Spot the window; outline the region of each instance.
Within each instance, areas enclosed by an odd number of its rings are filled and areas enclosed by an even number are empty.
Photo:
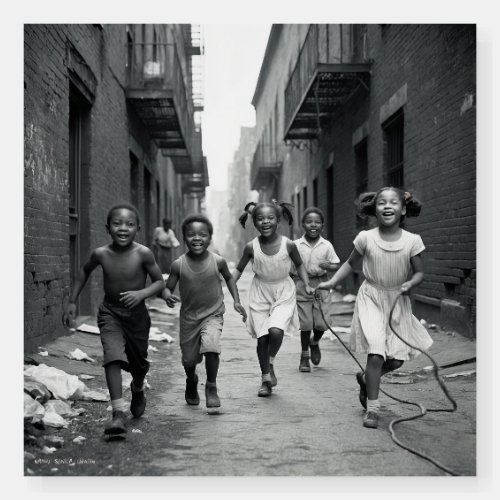
[[[368,187],[368,167],[367,144],[367,139],[365,139],[356,145],[354,150],[355,156],[356,180],[356,197],[362,193],[367,191]],[[365,220],[357,215],[356,218],[356,227],[361,227],[365,225]]]
[[[303,191],[303,209],[305,210],[308,206],[307,188],[307,186],[304,186]]]
[[[385,185],[402,188],[404,184],[404,119],[403,110],[397,112],[383,124],[384,137],[385,177]]]
[[[130,199],[132,204],[139,210],[138,201],[139,203],[139,173],[138,160],[136,156],[131,152],[129,153],[130,165]]]

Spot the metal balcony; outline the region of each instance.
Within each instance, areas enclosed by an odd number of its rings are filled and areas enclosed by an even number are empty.
[[[129,43],[128,48],[128,75],[126,93],[126,97],[143,123],[149,134],[155,141],[159,148],[170,154],[180,156],[190,156],[191,139],[194,128],[192,100],[185,83],[176,45],[168,43]]]
[[[366,52],[366,25],[323,25],[311,24],[285,91],[285,140],[309,140],[318,138],[321,132],[336,113],[360,87],[368,91],[370,68]]]
[[[183,194],[197,194],[201,193],[204,194],[206,188],[209,184],[208,170],[207,166],[206,157],[203,156],[197,160],[199,164],[198,166],[199,172],[188,175],[183,176],[182,190]]]
[[[282,162],[277,159],[276,149],[271,147],[270,145],[265,145],[259,142],[257,146],[253,157],[251,169],[251,190],[257,190],[265,188],[271,185],[276,178],[280,175],[282,167]]]

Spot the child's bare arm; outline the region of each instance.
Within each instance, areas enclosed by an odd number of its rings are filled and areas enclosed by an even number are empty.
[[[424,271],[423,260],[420,253],[410,259],[413,271],[413,274],[411,279],[401,285],[401,293],[406,294],[414,287],[418,286],[422,282],[424,278]]]
[[[175,260],[172,264],[169,276],[166,283],[166,286],[161,295],[161,296],[166,302],[169,307],[174,307],[175,303],[180,301],[180,298],[172,294],[176,287],[179,279],[180,271],[180,264],[179,260]]]
[[[133,307],[139,304],[144,300],[159,293],[165,286],[160,268],[158,266],[150,249],[146,247],[142,247],[139,251],[141,252],[142,264],[147,273],[150,277],[152,282],[150,285],[140,290],[133,290],[120,293],[121,296],[120,301],[127,307]]]
[[[76,316],[76,302],[90,275],[93,271],[100,263],[100,257],[99,248],[92,251],[88,260],[79,271],[67,305],[63,313],[62,319],[64,326],[69,326],[70,321],[74,320]]]
[[[250,242],[245,245],[244,249],[243,254],[234,272],[232,273],[236,283],[238,281],[245,268],[249,261],[253,256],[253,249],[252,242]]]
[[[330,272],[336,271],[340,267],[340,263],[334,263],[326,261],[322,262],[319,265],[320,268]]]
[[[343,280],[353,272],[354,267],[357,267],[358,263],[362,261],[362,255],[354,248],[348,259],[340,268],[334,276],[329,280],[320,284],[316,289],[330,289],[335,287],[339,282]]]
[[[304,283],[306,293],[310,294],[314,293],[314,289],[309,285],[309,281],[302,259],[298,250],[295,244],[291,241],[287,241],[287,249],[291,259],[295,266],[297,273],[300,278]]]
[[[217,257],[217,260],[219,271],[224,278],[229,291],[233,299],[234,303],[234,308],[242,317],[245,322],[247,317],[246,311],[242,305],[241,305],[238,291],[235,279],[230,272],[226,260],[220,257]]]

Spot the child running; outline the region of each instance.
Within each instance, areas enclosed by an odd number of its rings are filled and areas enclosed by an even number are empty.
[[[318,207],[309,207],[304,212],[302,218],[302,226],[305,234],[300,238],[294,241],[299,252],[309,279],[310,286],[314,288],[328,280],[327,272],[333,272],[338,269],[340,261],[331,243],[321,236],[324,223],[324,214]],[[309,357],[314,365],[319,365],[321,358],[321,352],[319,346],[319,341],[328,327],[324,322],[316,299],[321,301],[323,310],[326,317],[326,300],[329,292],[319,291],[316,298],[305,291],[304,282],[295,278],[297,303],[301,335],[301,345],[302,349],[299,366],[299,372],[311,372]],[[313,336],[311,339],[311,331],[313,331]]]
[[[103,271],[103,284],[105,295],[97,316],[97,321],[104,353],[103,363],[112,407],[112,421],[106,424],[104,434],[125,437],[127,417],[126,412],[127,406],[122,396],[122,381],[121,368],[132,374],[131,388],[132,396],[130,411],[134,417],[139,417],[145,412],[146,400],[144,394],[143,382],[149,367],[147,356],[149,332],[151,323],[148,311],[144,302],[146,298],[157,295],[164,287],[161,271],[156,263],[152,252],[146,247],[133,241],[140,228],[139,215],[135,207],[127,203],[122,203],[113,206],[108,212],[106,228],[111,237],[112,243],[93,250],[88,260],[79,272],[67,306],[63,314],[63,321],[65,325],[74,320],[77,312],[76,301],[95,267],[101,266]],[[146,279],[149,274],[152,283],[146,287]]]
[[[172,263],[171,272],[167,280],[162,296],[169,307],[173,307],[180,300],[181,304],[180,315],[180,344],[183,364],[186,375],[185,401],[190,405],[199,405],[200,399],[197,389],[198,379],[195,366],[202,361],[204,353],[207,381],[205,385],[206,408],[215,414],[221,405],[217,390],[216,380],[219,366],[219,356],[221,352],[221,335],[225,310],[220,274],[225,280],[229,291],[234,301],[234,309],[246,320],[246,311],[240,303],[237,287],[224,259],[208,250],[213,232],[212,223],[203,215],[196,214],[187,217],[182,223],[182,234],[188,251]],[[172,293],[179,282],[180,299]]]
[[[359,233],[354,240],[354,248],[349,258],[332,279],[319,285],[319,289],[331,289],[348,276],[362,259],[365,280],[358,291],[351,328],[351,346],[355,351],[368,352],[365,372],[358,372],[356,376],[360,388],[359,399],[366,411],[363,422],[364,427],[377,428],[380,407],[378,396],[381,376],[402,366],[404,361],[414,358],[420,352],[409,347],[393,334],[388,323],[391,308],[396,302],[392,323],[396,332],[411,344],[423,350],[429,349],[433,342],[426,330],[412,314],[409,291],[422,282],[424,275],[421,253],[426,249],[420,236],[404,230],[399,226],[405,217],[419,216],[421,204],[409,193],[393,187],[385,187],[374,193],[365,193],[358,198],[358,208],[361,215],[375,215],[379,226]]]
[[[296,246],[292,241],[276,232],[282,215],[292,225],[293,217],[286,203],[277,204],[274,200],[273,203],[246,204],[244,214],[238,219],[244,228],[249,214],[251,215],[254,225],[261,235],[245,245],[242,257],[234,273],[237,282],[248,263],[252,258],[254,276],[249,291],[249,320],[247,326],[250,335],[257,339],[257,353],[262,375],[262,383],[257,396],[266,397],[271,395],[273,387],[278,384],[274,369],[274,360],[282,344],[284,332],[295,333],[299,328],[294,282],[289,275],[292,261],[304,283],[305,292],[312,294],[314,290],[309,285],[309,281]]]

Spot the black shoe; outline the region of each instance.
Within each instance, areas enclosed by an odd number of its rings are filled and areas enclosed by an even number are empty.
[[[277,378],[274,371],[274,367],[273,363],[270,363],[270,371],[271,383],[271,387],[273,387],[277,385]]]
[[[186,379],[185,399],[188,405],[199,405],[200,401],[199,395],[197,389],[198,380],[198,376],[196,374],[194,379]]]
[[[360,387],[359,392],[359,400],[362,406],[366,409],[367,407],[367,397],[366,384],[363,379],[363,372],[359,371],[361,372],[357,372],[356,377],[358,383]]]
[[[310,343],[310,352],[311,350],[310,358],[312,363],[317,366],[320,362],[321,358],[321,352],[319,347],[319,343],[314,345]]]
[[[377,412],[369,411],[367,411],[364,417],[363,421],[363,425],[364,427],[373,428],[377,428],[378,426],[378,422],[379,416]]]
[[[112,420],[105,425],[104,434],[110,435],[123,434],[127,432],[126,425],[127,419],[127,415],[122,411],[116,410],[112,412]]]
[[[145,410],[146,404],[146,400],[144,392],[144,389],[140,391],[134,391],[133,386],[133,382],[130,384],[132,397],[130,406],[130,410],[132,414],[135,418],[142,416]]]
[[[258,392],[258,396],[261,397],[267,397],[271,395],[272,393],[272,389],[271,382],[269,381],[264,381],[261,386]]]
[[[216,386],[209,386],[207,383],[205,386],[206,408],[220,407],[221,405]]]
[[[299,370],[301,372],[310,372],[311,370],[310,364],[309,361],[309,357],[302,355],[300,359]]]

